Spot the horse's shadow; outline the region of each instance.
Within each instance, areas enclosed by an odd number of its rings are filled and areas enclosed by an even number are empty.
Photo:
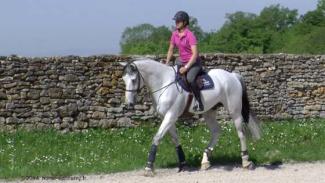
[[[274,162],[269,163],[271,164],[264,165],[260,165],[260,167],[264,167],[266,169],[270,170],[274,170],[281,169],[281,165],[282,165],[284,164],[280,161],[276,161]]]
[[[237,156],[230,156],[224,155],[226,156],[216,157],[217,158],[211,157],[210,159],[211,167],[208,169],[221,169],[227,171],[232,171],[236,168],[241,168],[241,157]],[[256,164],[257,160],[255,158],[251,158],[251,159],[255,164],[255,169],[258,168],[264,168],[268,170],[276,170],[281,169],[281,167],[283,163],[281,161],[277,161],[271,162],[268,164]],[[191,172],[200,170],[201,160],[199,157],[192,157],[187,159],[187,166],[185,170]],[[177,163],[168,163],[170,164],[166,164],[163,168],[172,168],[177,167]]]

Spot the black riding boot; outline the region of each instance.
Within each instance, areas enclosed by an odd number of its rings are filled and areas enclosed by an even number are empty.
[[[192,83],[191,84],[191,88],[195,98],[197,100],[198,104],[199,105],[195,105],[193,109],[195,111],[204,111],[204,107],[200,96],[200,92],[196,84]]]

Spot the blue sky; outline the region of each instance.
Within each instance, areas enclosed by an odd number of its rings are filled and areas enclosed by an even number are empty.
[[[118,0],[114,1],[104,0],[0,0],[0,55],[4,55],[17,54],[23,56],[41,56],[74,55],[88,56],[98,54],[117,54],[120,52],[119,43],[122,32],[126,27],[135,26],[142,23],[149,23],[156,26],[165,25],[169,27],[173,25],[172,16],[179,10],[185,10],[192,16],[197,18],[204,31],[214,31],[220,28],[224,23],[226,13],[233,13],[237,11],[249,12],[258,14],[265,7],[274,4],[279,4],[290,9],[297,9],[300,15],[316,8],[317,4],[317,0],[159,0]]]

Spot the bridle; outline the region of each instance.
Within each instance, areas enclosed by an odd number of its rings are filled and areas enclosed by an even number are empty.
[[[144,84],[142,87],[140,86],[141,82],[140,80],[141,78],[144,83],[144,79],[143,77],[139,71],[136,65],[137,64],[132,63],[134,62],[130,62],[126,64],[123,69],[123,76],[126,72],[126,70],[130,65],[134,66],[136,74],[137,74],[137,78],[136,76],[138,82],[137,82],[138,84],[137,89],[127,90],[127,89],[124,91],[131,92],[140,92],[142,88],[143,90],[144,86]]]
[[[127,72],[126,69],[132,65],[135,69],[135,71],[137,75],[136,79],[137,77],[138,84],[137,89],[127,90],[127,89],[124,91],[131,92],[139,92],[144,88],[144,84],[141,88],[140,83],[141,85],[140,79],[141,81],[141,78],[144,83],[144,79],[142,75],[139,71],[136,65],[132,62],[129,62],[124,66],[123,71],[123,75]],[[160,88],[151,92],[153,94],[166,88],[166,89],[173,84],[177,83],[177,82],[176,78],[174,81],[168,84],[167,85]],[[172,67],[175,73],[176,76],[176,71],[174,67]]]

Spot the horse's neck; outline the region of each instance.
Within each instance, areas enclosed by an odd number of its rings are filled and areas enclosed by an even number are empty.
[[[173,69],[163,64],[148,61],[139,61],[137,64],[138,68],[140,72],[143,77],[145,84],[151,91],[154,91],[159,89],[163,87],[167,82],[171,82],[172,81],[175,74],[173,73]]]

